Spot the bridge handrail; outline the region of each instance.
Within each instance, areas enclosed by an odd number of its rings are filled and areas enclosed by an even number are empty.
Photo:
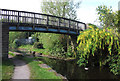
[[[18,21],[17,21],[19,24],[19,17],[24,17],[22,18],[26,17],[24,18],[29,18],[33,19],[34,25],[35,23],[35,18],[37,20],[38,19],[42,19],[40,18],[35,17],[35,15],[40,15],[48,17],[47,18],[47,24],[48,26],[49,22],[54,22],[53,20],[49,20],[49,17],[57,18],[59,20],[55,22],[59,22],[57,23],[60,24],[66,24],[65,21],[66,19],[69,23],[68,22],[69,27],[72,26],[70,22],[73,22],[77,24],[77,25],[76,29],[77,28],[78,30],[82,28],[78,26],[78,24],[83,24],[84,25],[84,29],[82,30],[86,29],[86,24],[82,22],[70,19],[62,17],[55,16],[46,14],[38,13],[25,11],[12,10],[8,9],[0,9],[0,11],[2,11],[2,13],[0,13],[0,15],[4,16],[2,15],[9,16],[13,16],[11,17],[15,16],[18,17]],[[23,13],[26,14],[24,13],[29,14],[27,13],[34,15],[33,17],[25,16],[18,15],[20,14],[19,13]],[[7,11],[13,12],[17,12],[18,14],[16,15],[9,15],[9,12],[7,15]],[[60,19],[64,20],[64,23],[61,23],[60,20]],[[4,11],[6,11],[6,14],[3,14]],[[8,16],[8,18],[9,18],[9,17]],[[74,24],[74,26],[75,26],[75,25]],[[67,26],[67,28],[68,28],[68,27]],[[73,28],[74,28],[74,27],[73,26]]]

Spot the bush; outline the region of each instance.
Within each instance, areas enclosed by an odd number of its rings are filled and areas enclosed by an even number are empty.
[[[110,56],[112,58],[114,56],[119,56],[120,54],[120,45],[118,36],[118,32],[115,32],[114,34],[114,29],[109,28],[105,29],[100,29],[92,26],[88,26],[91,28],[84,31],[80,32],[81,33],[78,37],[77,42],[78,44],[77,51],[79,51],[78,57],[79,55],[79,60],[78,62],[81,67],[83,63],[84,66],[89,63],[90,64],[91,62],[95,62],[99,63],[99,66],[105,65],[107,63],[106,61],[108,56]],[[117,64],[118,62],[118,57],[116,58],[111,59],[108,61],[112,72],[116,74],[118,73],[115,73],[119,71],[117,70],[120,70],[118,68],[114,68],[115,65],[112,65],[115,63],[111,61],[114,59],[114,61],[115,59]],[[82,60],[81,62],[81,57],[82,58],[85,58],[83,59]],[[116,69],[116,72],[113,72],[115,71]],[[82,47],[82,51],[81,49]],[[120,67],[119,65],[118,67]]]
[[[43,44],[39,43],[40,42],[35,42],[33,46],[34,48],[43,49]]]

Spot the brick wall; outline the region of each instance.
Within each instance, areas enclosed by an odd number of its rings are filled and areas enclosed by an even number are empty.
[[[2,24],[2,57],[4,58],[8,58],[8,54],[9,46],[9,28],[7,24]]]
[[[2,22],[0,22],[0,60],[1,60],[2,56]],[[1,62],[1,61],[0,61],[0,62]]]

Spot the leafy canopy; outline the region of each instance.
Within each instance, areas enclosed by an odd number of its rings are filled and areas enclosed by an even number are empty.
[[[99,16],[99,20],[101,24],[104,28],[110,27],[114,28],[118,27],[118,19],[119,21],[118,16],[118,11],[114,12],[112,9],[112,7],[108,8],[107,6],[103,5],[100,6],[99,5],[97,9],[96,7],[97,12]]]

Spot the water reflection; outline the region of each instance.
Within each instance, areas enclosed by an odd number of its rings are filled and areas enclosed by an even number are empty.
[[[83,67],[79,67],[76,63],[76,61],[67,61],[55,59],[53,59],[45,57],[41,57],[40,60],[41,60],[55,70],[57,70],[55,71],[63,75],[64,76],[65,76],[69,79],[83,79],[80,81],[84,81],[84,79],[116,79],[120,78],[120,77],[116,76],[109,72],[109,68],[108,67],[104,67],[100,69],[99,67],[89,67],[89,70],[87,71],[85,71]]]

